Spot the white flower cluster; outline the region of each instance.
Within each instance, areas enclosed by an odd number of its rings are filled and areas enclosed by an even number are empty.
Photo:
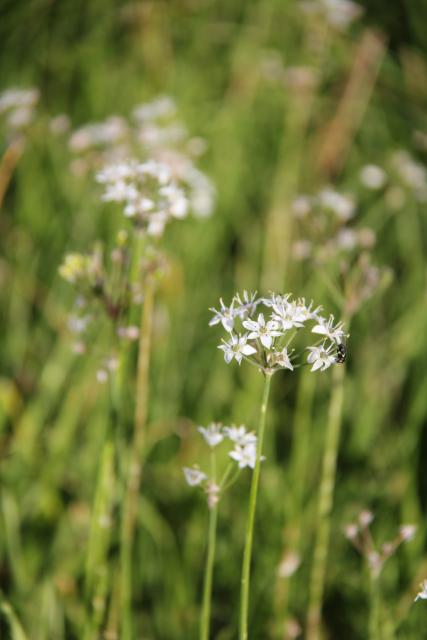
[[[39,99],[39,91],[35,88],[24,89],[10,88],[0,93],[0,115],[6,115],[6,125],[14,131],[23,129],[31,123],[34,115],[34,110]]]
[[[330,187],[326,187],[314,195],[299,195],[292,203],[293,212],[301,228],[301,239],[296,241],[293,246],[293,254],[296,259],[303,260],[314,257],[317,261],[324,262],[335,257],[357,250],[371,249],[376,241],[375,233],[369,228],[357,228],[351,225],[356,212],[356,202],[352,196],[340,193]],[[372,166],[367,168],[372,170]]]
[[[238,469],[243,469],[247,467],[255,469],[257,450],[257,436],[252,432],[247,432],[245,425],[237,426],[224,426],[220,423],[213,422],[206,427],[201,426],[197,429],[203,437],[210,449],[214,449],[224,441],[228,441],[232,444],[232,448],[228,453],[229,457],[237,463]],[[209,478],[207,474],[195,465],[192,467],[184,467],[183,470],[186,481],[191,486],[196,486],[203,485],[208,495],[208,499],[210,507],[218,501],[221,487],[216,484],[214,480]]]
[[[189,208],[195,216],[206,217],[212,214],[216,195],[214,187],[205,174],[196,167],[193,159],[201,155],[206,149],[206,142],[200,138],[191,138],[186,128],[177,118],[177,106],[170,96],[160,96],[149,102],[134,107],[130,120],[114,114],[103,121],[88,123],[75,130],[69,140],[69,148],[79,156],[73,160],[71,167],[73,172],[78,175],[84,175],[92,168],[125,163],[126,158],[136,157],[141,164],[155,162],[167,167],[172,180],[185,189]],[[156,228],[161,225],[153,224]]]
[[[322,16],[330,26],[339,30],[345,30],[357,19],[361,16],[363,10],[361,6],[351,0],[304,0],[301,4],[302,9],[308,14],[318,16]]]
[[[293,300],[291,294],[279,295],[273,293],[268,297],[257,297],[256,293],[249,293],[245,291],[242,296],[236,294],[228,307],[220,298],[220,309],[212,308],[213,316],[210,322],[210,326],[221,324],[229,336],[224,338],[218,348],[224,352],[224,359],[228,364],[234,359],[240,364],[244,358],[265,372],[272,373],[280,369],[292,370],[300,365],[299,354],[289,347],[301,329],[308,329],[308,323],[312,323],[310,329],[311,333],[322,336],[317,344],[304,348],[309,351],[307,362],[311,367],[311,371],[319,370],[324,371],[337,361],[337,345],[341,345],[346,335],[341,322],[335,324],[332,314],[328,319],[321,315],[321,307],[313,308],[313,303],[307,305],[304,298]]]
[[[125,216],[133,219],[136,226],[145,230],[149,235],[157,237],[162,235],[166,225],[173,218],[181,219],[187,216],[189,209],[189,201],[184,191],[172,177],[169,167],[165,164],[151,160],[140,164],[134,159],[127,162],[122,162],[108,166],[98,173],[96,177],[97,181],[105,186],[101,200],[115,202],[123,204],[123,211]]]
[[[126,138],[129,132],[129,128],[125,119],[119,116],[112,115],[104,121],[88,123],[75,130],[72,134],[69,140],[69,146],[72,151],[76,153],[82,153],[95,148],[101,148],[113,146],[123,142]]]

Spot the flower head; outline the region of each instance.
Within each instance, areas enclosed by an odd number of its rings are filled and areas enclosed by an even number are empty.
[[[248,339],[252,340],[255,339],[260,339],[262,345],[268,349],[272,348],[273,338],[281,336],[281,332],[277,330],[278,326],[277,322],[273,320],[266,322],[262,313],[260,313],[256,321],[252,320],[246,320],[242,323],[245,329],[249,330]]]
[[[224,427],[224,434],[234,443],[243,446],[247,444],[256,444],[257,438],[255,434],[251,432],[247,432],[244,424],[238,427],[234,425],[230,427]]]
[[[311,371],[315,371],[317,370],[324,371],[335,362],[335,354],[331,354],[332,344],[327,348],[322,345],[318,347],[315,346],[307,348],[310,352],[306,361],[310,364],[312,364]]]
[[[235,447],[228,455],[237,462],[240,469],[247,467],[254,469],[255,468],[257,452],[256,451],[256,443],[249,442],[242,445],[237,443]]]
[[[327,321],[323,318],[319,318],[319,323],[315,325],[312,329],[312,333],[323,335],[330,339],[333,342],[337,343],[341,343],[345,335],[342,322],[337,323],[334,328],[334,317],[332,314]]]
[[[195,466],[191,468],[187,467],[183,468],[184,475],[187,482],[190,486],[197,486],[207,479],[207,475]]]
[[[415,601],[419,600],[420,599],[427,600],[427,580],[424,580],[420,585],[421,588],[414,600]]]
[[[230,334],[230,338],[228,341],[222,340],[223,344],[218,346],[218,348],[224,351],[224,358],[227,363],[231,362],[233,358],[240,364],[243,357],[246,356],[250,356],[256,353],[256,349],[247,343],[247,335],[238,335]]]
[[[234,299],[229,307],[225,305],[222,298],[220,298],[220,310],[217,310],[214,308],[209,309],[215,314],[209,323],[209,326],[213,326],[221,322],[224,329],[229,332],[233,331],[234,325],[234,318],[236,314],[233,308]]]
[[[199,426],[198,429],[209,446],[213,448],[222,442],[224,438],[224,435],[221,424],[212,422],[207,427]]]

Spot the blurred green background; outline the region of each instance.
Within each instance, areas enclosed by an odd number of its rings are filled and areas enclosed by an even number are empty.
[[[365,2],[365,14],[346,29],[335,29],[291,0],[92,2],[4,1],[0,2],[0,88],[36,86],[41,94],[36,117],[26,133],[25,147],[7,179],[5,159],[12,140],[3,128],[0,140],[1,176],[6,185],[0,216],[0,471],[1,475],[0,590],[6,604],[0,622],[0,637],[20,638],[20,625],[30,640],[80,639],[86,613],[82,584],[101,443],[108,411],[104,388],[95,382],[96,358],[76,358],[66,324],[73,293],[57,274],[64,252],[86,250],[98,237],[109,243],[122,217],[110,222],[92,177],[77,177],[70,170],[69,134],[53,135],[50,118],[67,113],[72,128],[116,114],[127,115],[135,105],[163,93],[172,96],[191,134],[207,139],[207,151],[199,164],[217,187],[215,214],[206,220],[189,220],[169,227],[165,242],[172,266],[159,292],[156,310],[149,428],[134,560],[134,614],[136,640],[196,639],[208,513],[203,498],[184,483],[181,466],[206,460],[195,425],[217,420],[256,426],[262,381],[248,367],[226,366],[218,349],[219,332],[208,328],[209,307],[243,289],[292,291],[342,314],[324,278],[329,266],[317,267],[293,259],[292,244],[300,232],[290,206],[298,193],[314,193],[328,184],[353,195],[358,207],[355,224],[372,227],[378,236],[371,260],[388,273],[384,285],[360,307],[352,322],[346,380],[343,430],[339,456],[324,608],[324,638],[366,639],[369,596],[363,561],[342,533],[364,507],[374,511],[373,535],[379,543],[392,539],[401,523],[416,523],[418,534],[389,560],[381,577],[384,608],[383,640],[426,638],[427,612],[424,602],[411,605],[420,581],[427,577],[426,533],[427,485],[427,411],[426,204],[400,184],[401,206],[387,190],[369,191],[360,183],[360,169],[369,163],[388,169],[393,152],[405,148],[423,167],[427,160],[427,21],[426,2]],[[267,448],[255,534],[251,638],[303,638],[325,422],[331,386],[330,371],[312,379],[303,371],[274,376]],[[246,473],[221,503],[211,637],[221,640],[236,638],[241,557],[250,477]],[[299,553],[301,565],[290,577],[278,577],[278,565],[288,553]],[[302,627],[294,636],[288,618]]]

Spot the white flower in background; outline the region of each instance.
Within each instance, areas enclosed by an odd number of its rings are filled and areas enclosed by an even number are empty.
[[[73,132],[69,140],[69,146],[72,151],[76,153],[84,153],[92,148],[101,147],[110,147],[117,144],[125,139],[128,134],[129,129],[127,124],[123,117],[112,115],[104,121],[91,123],[84,125]]]
[[[304,12],[309,15],[318,16],[322,16],[329,25],[339,30],[344,30],[348,28],[352,22],[359,18],[363,11],[362,7],[351,0],[305,0],[299,3]]]
[[[415,602],[420,599],[427,600],[427,580],[424,580],[420,585],[421,588],[414,600]]]
[[[376,165],[371,164],[369,165],[365,165],[360,171],[359,175],[361,183],[367,188],[373,190],[378,190],[382,188],[385,184],[387,180],[387,176],[384,170],[380,167]]]
[[[173,99],[169,96],[159,96],[149,102],[136,106],[133,111],[132,114],[135,119],[140,122],[144,122],[161,118],[170,118],[175,116],[176,112],[176,105]]]
[[[71,315],[68,320],[68,327],[71,332],[78,334],[84,332],[92,320],[92,317],[89,315],[85,316],[81,316]]]
[[[99,384],[104,384],[107,382],[108,378],[108,372],[104,369],[98,369],[96,373],[96,378]]]
[[[209,446],[213,448],[222,442],[224,438],[224,434],[223,432],[221,423],[211,422],[207,427],[199,426],[198,429]]]
[[[300,219],[305,218],[312,212],[313,208],[313,198],[309,196],[305,195],[299,195],[292,203],[292,209],[295,217]]]
[[[10,88],[0,93],[0,113],[13,109],[32,107],[36,105],[39,99],[39,91],[35,88],[26,89]]]
[[[258,316],[257,321],[251,320],[246,320],[241,324],[250,332],[248,335],[248,339],[252,340],[259,339],[265,348],[270,349],[272,345],[273,338],[281,336],[281,332],[277,330],[278,324],[274,321],[265,322],[264,316],[261,312]]]
[[[220,298],[220,307],[221,307],[219,311],[214,308],[209,308],[214,314],[213,318],[209,321],[209,326],[213,326],[221,322],[222,325],[226,331],[231,332],[234,327],[234,323],[235,311],[233,307],[234,303],[234,299],[231,304],[228,308],[224,303],[222,298]]]
[[[185,218],[188,212],[189,203],[182,189],[181,189],[175,184],[170,184],[159,188],[159,195],[164,198],[167,203],[171,215],[176,218],[180,219]]]
[[[256,460],[256,443],[249,442],[242,445],[236,444],[235,448],[229,453],[229,456],[238,463],[238,467],[242,469],[246,467],[255,468]]]
[[[340,221],[346,222],[354,216],[355,210],[355,203],[352,197],[341,194],[330,188],[324,188],[318,195],[318,200],[321,207],[332,211]]]
[[[182,219],[188,214],[189,202],[184,192],[173,179],[169,167],[163,163],[152,160],[142,163],[132,159],[127,162],[120,162],[107,166],[97,174],[96,180],[105,187],[101,200],[123,203],[123,212],[126,217],[132,218],[137,226],[143,228],[149,235],[160,236],[169,220],[173,218]]]
[[[35,108],[39,99],[39,91],[35,88],[26,89],[10,88],[0,93],[0,115],[4,114],[6,119],[7,126],[12,130],[18,130],[23,129],[30,124],[33,118]]]
[[[256,353],[256,349],[253,347],[247,344],[247,335],[235,335],[231,334],[229,341],[222,340],[223,344],[218,346],[218,348],[224,351],[224,358],[227,364],[231,362],[233,358],[240,364],[243,356],[250,356]]]
[[[184,467],[183,472],[187,483],[191,486],[197,486],[207,479],[207,475],[196,467],[188,468],[190,467]]]
[[[244,424],[238,427],[234,425],[229,427],[224,427],[224,434],[233,442],[239,445],[243,446],[249,444],[256,444],[257,438],[255,434],[251,432],[247,432]]]
[[[331,314],[327,322],[324,318],[316,325],[312,329],[312,333],[323,335],[330,339],[333,342],[338,343],[342,342],[343,338],[346,337],[343,328],[343,323],[341,322],[337,323],[334,328],[334,316]]]
[[[411,524],[407,524],[405,525],[401,525],[399,529],[399,537],[400,537],[402,541],[408,541],[412,539],[415,535],[417,530],[416,526]]]
[[[308,364],[312,364],[311,371],[317,371],[315,370],[325,371],[329,367],[336,362],[336,358],[335,354],[331,354],[331,350],[333,349],[332,343],[327,349],[322,345],[318,347],[308,347],[309,353],[307,360]]]
[[[341,249],[345,251],[350,251],[355,248],[358,244],[358,236],[355,230],[351,228],[346,227],[339,230],[336,236],[335,240],[335,244]]]

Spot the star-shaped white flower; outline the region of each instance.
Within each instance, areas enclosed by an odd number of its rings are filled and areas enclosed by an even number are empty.
[[[235,302],[237,306],[235,308],[235,315],[239,316],[243,320],[244,320],[254,314],[257,306],[260,301],[257,298],[257,292],[249,292],[244,289],[242,297],[238,293],[234,296],[233,303]]]
[[[227,437],[233,442],[239,445],[256,444],[257,438],[255,434],[251,432],[247,432],[244,424],[239,427],[234,425],[230,427],[224,427],[224,432]]]
[[[229,341],[222,340],[223,344],[218,346],[218,348],[224,351],[224,358],[227,363],[231,362],[234,357],[239,364],[240,364],[243,357],[252,355],[256,353],[256,349],[250,345],[247,344],[247,335],[237,335],[231,334]]]
[[[330,345],[327,349],[322,345],[320,346],[308,347],[310,352],[307,359],[308,363],[314,365],[311,367],[311,371],[319,370],[324,371],[335,362],[335,355],[330,353],[333,346],[334,345]]]
[[[222,426],[220,423],[216,423],[212,422],[207,427],[199,426],[198,429],[209,446],[213,448],[222,442],[224,438],[224,434],[222,430]]]
[[[271,348],[274,337],[278,337],[283,334],[278,329],[278,324],[273,320],[265,322],[264,316],[261,312],[258,316],[257,321],[251,320],[246,320],[242,323],[245,328],[250,331],[247,339],[260,339],[261,343],[267,349]]]
[[[306,308],[301,303],[297,304],[294,300],[291,304],[286,298],[280,301],[275,301],[272,305],[273,309],[272,318],[279,325],[281,329],[285,331],[292,328],[300,328],[304,326],[304,322],[308,319]]]
[[[190,486],[196,486],[200,485],[203,481],[207,479],[207,475],[196,467],[191,468],[187,467],[184,467],[183,470],[185,478],[187,482]]]
[[[213,318],[209,321],[209,326],[213,326],[217,324],[221,323],[226,331],[231,332],[234,327],[234,319],[236,314],[233,307],[234,303],[234,299],[229,308],[225,305],[222,298],[220,298],[220,303],[221,307],[219,311],[214,308],[209,308],[214,314]]]
[[[276,352],[274,355],[274,362],[277,364],[281,367],[288,369],[292,371],[294,370],[294,368],[291,362],[289,354],[287,349],[286,347],[280,351]]]
[[[229,456],[237,462],[240,469],[247,467],[254,469],[256,462],[256,444],[252,443],[248,443],[243,445],[236,444],[235,449],[229,453]]]
[[[324,319],[320,319],[320,322],[312,328],[312,333],[323,335],[330,339],[332,341],[336,343],[341,343],[345,335],[342,322],[337,323],[334,328],[334,317],[332,314],[327,321]]]

